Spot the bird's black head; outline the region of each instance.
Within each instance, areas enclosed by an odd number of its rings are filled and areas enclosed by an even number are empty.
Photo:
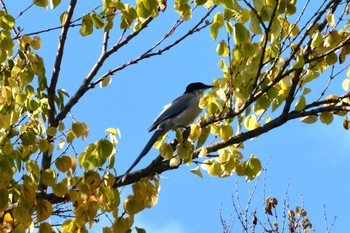
[[[191,93],[199,90],[203,90],[208,89],[214,87],[211,85],[207,85],[200,82],[190,83],[186,88],[186,91],[183,93]]]

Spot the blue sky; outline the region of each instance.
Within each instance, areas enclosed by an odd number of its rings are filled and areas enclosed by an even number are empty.
[[[119,173],[125,171],[142,149],[150,136],[147,130],[163,107],[183,92],[188,83],[199,81],[210,84],[213,79],[223,76],[217,65],[220,58],[216,55],[215,49],[217,43],[210,38],[208,30],[204,30],[185,41],[177,47],[161,56],[148,59],[116,74],[110,86],[104,89],[96,88],[88,92],[72,111],[72,115],[79,121],[86,122],[90,129],[90,135],[86,142],[76,141],[75,148],[81,151],[84,146],[104,136],[104,130],[109,127],[118,127],[122,135],[117,151],[116,168]],[[316,228],[316,232],[325,231],[323,206],[325,204],[329,223],[337,216],[333,232],[344,232],[348,229],[348,217],[350,187],[347,180],[350,148],[349,144],[350,134],[342,128],[342,118],[337,118],[332,125],[326,126],[320,123],[306,125],[296,120],[245,143],[244,157],[248,158],[251,154],[257,155],[264,165],[268,160],[265,189],[263,176],[259,182],[258,187],[251,204],[251,209],[263,213],[263,193],[264,189],[267,196],[274,196],[280,200],[278,207],[282,211],[282,202],[288,186],[289,203],[292,208],[304,202],[310,218]],[[227,221],[235,215],[231,195],[235,193],[235,187],[237,182],[242,205],[245,206],[250,191],[257,181],[246,183],[242,177],[214,178],[207,175],[202,179],[189,172],[194,165],[188,166],[184,165],[180,169],[162,174],[158,204],[152,209],[146,210],[137,216],[135,225],[144,228],[150,232],[190,233],[201,232],[221,232],[219,211],[222,207],[223,217]],[[80,37],[77,26],[70,31],[61,72],[58,88],[66,88],[70,94],[74,93],[99,56],[102,38],[101,31],[87,38]],[[151,45],[158,41],[177,18],[170,5],[167,11],[152,23],[141,38],[134,41],[109,59],[100,75],[145,51]],[[65,2],[54,11],[34,8],[18,19],[18,25],[24,27],[24,33],[40,30],[59,25],[59,14],[67,8]],[[38,53],[44,57],[48,79],[51,73],[60,30],[42,34],[43,45]],[[78,1],[76,18],[82,13],[87,12],[101,1]],[[28,1],[18,1],[8,2],[8,11],[18,12],[26,7]],[[152,150],[139,165],[138,169],[147,164],[157,155],[157,150]],[[97,232],[104,223],[102,219],[92,230]],[[341,90],[341,80],[335,83],[334,90]],[[182,25],[183,31],[187,30],[194,22]],[[237,219],[234,229],[240,229]],[[111,34],[113,40],[119,36]],[[128,194],[127,189],[122,195]]]

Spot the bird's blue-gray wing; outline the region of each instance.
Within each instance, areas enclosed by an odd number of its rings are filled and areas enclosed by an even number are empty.
[[[189,107],[190,99],[194,97],[193,96],[192,94],[185,94],[177,98],[172,102],[164,107],[164,109],[159,115],[149,129],[150,132],[157,128],[160,123],[170,118],[172,118],[176,116],[182,112]]]

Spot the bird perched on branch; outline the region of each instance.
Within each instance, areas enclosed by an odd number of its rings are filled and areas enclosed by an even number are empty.
[[[149,132],[154,131],[152,136],[140,154],[126,172],[122,178],[122,182],[124,182],[129,173],[149,151],[160,136],[162,136],[170,130],[175,130],[181,127],[186,127],[192,123],[198,116],[202,110],[199,106],[199,102],[204,93],[205,90],[213,87],[213,86],[204,84],[200,82],[196,82],[188,85],[184,93],[169,104],[165,106],[163,110],[156,119],[149,129]]]

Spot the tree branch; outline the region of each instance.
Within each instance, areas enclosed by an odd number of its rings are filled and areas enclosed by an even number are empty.
[[[57,126],[55,123],[55,101],[56,87],[58,79],[63,55],[64,51],[64,47],[69,27],[69,23],[72,17],[76,4],[77,0],[71,0],[70,5],[67,12],[67,17],[66,21],[63,26],[61,33],[55,62],[50,85],[48,88],[48,101],[49,107],[48,120],[49,126]],[[47,152],[43,153],[41,167],[41,172],[49,168],[50,168],[52,157],[47,150]],[[38,187],[39,193],[46,192],[47,187],[42,182],[40,179],[39,189]],[[53,137],[48,135],[47,139],[50,143],[53,139]]]
[[[120,66],[110,70],[103,75],[89,86],[89,88],[93,88],[101,82],[107,77],[114,74],[119,71],[131,65],[136,64],[140,61],[151,57],[163,54],[164,52],[169,50],[181,42],[189,36],[195,33],[200,31],[210,25],[211,24],[206,24],[201,27],[200,27],[205,20],[209,17],[212,12],[217,6],[218,5],[214,5],[196,25],[185,34],[181,37],[171,44],[155,52],[152,52],[155,48],[159,46],[166,38],[170,37],[176,28],[180,25],[182,21],[179,24],[177,19],[177,21],[173,27],[166,33],[164,37],[153,46],[145,52],[138,57],[127,62]]]
[[[267,123],[253,130],[241,133],[233,137],[226,141],[221,141],[198,149],[193,152],[192,157],[194,159],[198,158],[200,152],[204,147],[208,153],[213,152],[231,145],[241,143],[247,140],[254,138],[282,125],[291,120],[307,116],[317,115],[323,112],[342,111],[350,111],[350,105],[331,105],[329,106],[323,106],[305,111],[292,111],[285,116],[282,115]],[[159,156],[149,164],[146,168],[138,170],[134,172],[129,174],[125,182],[121,182],[120,179],[123,175],[117,177],[116,179],[117,181],[114,186],[115,188],[127,185],[135,182],[142,178],[156,174],[160,174],[166,171],[171,170],[178,168],[181,164],[176,167],[171,167],[168,160],[162,161],[164,159],[160,156]],[[331,103],[335,100],[325,100],[325,104],[327,102]],[[323,102],[321,102],[317,104],[323,104]]]
[[[87,76],[82,83],[80,87],[77,91],[68,102],[57,115],[55,121],[55,125],[57,125],[59,121],[65,118],[68,113],[71,109],[87,91],[92,80],[100,69],[107,58],[112,54],[116,52],[123,46],[129,42],[134,38],[144,29],[148,26],[148,24],[154,19],[150,16],[143,24],[140,30],[136,31],[132,33],[123,40],[114,45],[111,49],[106,52],[102,49],[101,55]]]

